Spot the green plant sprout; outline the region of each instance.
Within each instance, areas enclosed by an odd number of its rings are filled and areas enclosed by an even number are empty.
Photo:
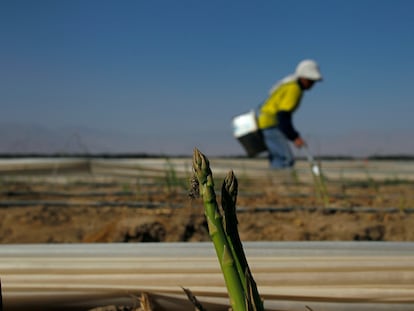
[[[225,178],[222,188],[222,209],[218,206],[214,189],[214,182],[208,159],[196,148],[193,154],[193,168],[197,183],[193,183],[193,187],[197,186],[199,194],[202,198],[210,236],[214,245],[216,253],[225,281],[233,311],[244,311],[248,310],[260,311],[264,310],[262,301],[247,263],[242,244],[240,240],[237,228],[236,205],[236,201],[238,185],[234,174],[231,170]]]
[[[311,167],[314,185],[315,187],[317,199],[322,201],[326,208],[329,204],[329,197],[325,181],[325,177],[323,175],[319,170],[318,173],[314,173],[313,167]]]
[[[169,158],[166,158],[165,183],[166,182],[168,193],[170,194],[178,187],[185,189],[186,188],[186,184],[184,180],[179,178],[177,171],[174,165],[170,160]]]

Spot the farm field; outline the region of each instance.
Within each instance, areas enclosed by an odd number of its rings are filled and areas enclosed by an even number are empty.
[[[201,200],[190,194],[191,158],[101,159],[36,159],[4,159],[0,161],[0,244],[30,243],[82,243],[105,242],[187,242],[210,241]],[[266,159],[244,159],[214,158],[210,160],[216,187],[216,195],[220,196],[221,182],[228,171],[233,170],[239,182],[238,207],[239,233],[242,241],[414,241],[414,161],[326,161],[321,164],[328,196],[326,201],[318,197],[309,166],[305,161],[299,161],[293,175],[268,171]]]

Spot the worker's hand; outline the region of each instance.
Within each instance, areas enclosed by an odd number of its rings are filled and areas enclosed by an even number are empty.
[[[305,146],[306,144],[306,143],[301,137],[297,137],[294,141],[294,145],[298,148],[301,148]]]

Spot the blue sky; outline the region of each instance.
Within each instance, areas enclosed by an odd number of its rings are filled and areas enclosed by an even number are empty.
[[[304,96],[301,107],[294,117],[294,125],[319,153],[414,153],[413,139],[409,139],[414,130],[414,96],[411,90],[411,76],[414,71],[414,1],[355,0],[345,1],[228,1],[162,0],[144,1],[74,0],[28,1],[15,0],[0,2],[0,124],[36,124],[52,129],[64,127],[97,129],[105,133],[118,133],[119,140],[125,138],[125,150],[140,152],[159,152],[175,154],[190,154],[196,145],[207,154],[243,154],[242,148],[232,136],[231,117],[255,107],[265,98],[270,87],[280,78],[292,72],[299,61],[305,58],[317,59],[325,79]],[[353,137],[363,141],[355,143]]]

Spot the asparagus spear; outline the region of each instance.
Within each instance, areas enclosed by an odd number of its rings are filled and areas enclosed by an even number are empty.
[[[231,306],[234,311],[245,311],[246,307],[245,294],[241,279],[237,270],[235,261],[223,227],[223,218],[219,210],[214,189],[214,183],[212,173],[210,169],[208,159],[196,148],[193,154],[193,169],[199,183],[199,191],[202,198],[205,210],[210,236],[213,242],[222,272],[224,277],[228,292]]]
[[[224,211],[224,226],[229,245],[230,245],[239,275],[240,279],[241,279],[246,299],[246,303],[248,310],[263,310],[263,304],[259,294],[245,255],[242,243],[237,228],[238,223],[236,211],[236,204],[238,187],[238,183],[233,171],[230,171],[225,178],[222,186],[221,199],[222,207]]]
[[[221,198],[222,208],[220,209],[217,203],[214,188],[214,183],[208,160],[201,152],[195,148],[193,158],[193,164],[198,192],[202,196],[210,235],[214,244],[228,290],[233,311],[260,311],[264,310],[261,298],[247,262],[237,228],[238,222],[236,212],[236,203],[237,199],[238,183],[233,171],[230,171],[225,178],[222,187]]]
[[[3,307],[2,296],[2,291],[1,282],[1,278],[0,280],[0,311],[3,311]]]

